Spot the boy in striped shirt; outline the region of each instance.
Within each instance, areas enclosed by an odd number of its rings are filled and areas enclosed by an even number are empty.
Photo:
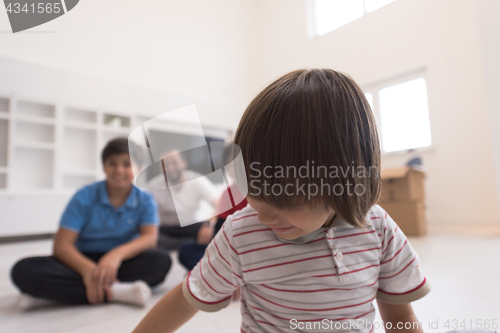
[[[234,141],[241,148],[246,178],[237,180],[248,189],[248,206],[229,217],[207,248],[204,256],[182,283],[169,292],[147,315],[134,332],[173,332],[198,311],[218,311],[228,305],[235,290],[241,288],[242,332],[329,332],[334,331],[373,332],[374,302],[376,298],[387,331],[405,328],[410,332],[422,332],[410,303],[426,295],[431,289],[418,264],[418,257],[397,225],[380,206],[376,205],[380,191],[380,154],[378,137],[372,111],[361,90],[350,77],[329,69],[296,70],[281,77],[262,91],[249,105],[240,122]]]

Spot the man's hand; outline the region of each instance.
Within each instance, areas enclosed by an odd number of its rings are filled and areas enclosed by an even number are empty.
[[[203,224],[200,228],[197,235],[197,243],[205,245],[210,243],[214,235],[214,227],[210,224]]]
[[[112,284],[112,283],[117,281],[118,270],[122,262],[122,256],[115,250],[110,251],[100,258],[93,273],[93,277],[98,284],[100,289],[104,290]]]

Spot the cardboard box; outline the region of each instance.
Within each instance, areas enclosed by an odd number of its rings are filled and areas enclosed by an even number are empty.
[[[399,202],[397,203],[385,203],[381,205],[393,219],[407,236],[421,236],[427,234],[427,225],[425,217],[425,206],[423,202],[411,203],[403,203]]]
[[[381,197],[379,201],[380,204],[386,203],[403,202],[423,202],[425,198],[424,185],[425,173],[417,168],[404,167],[402,168],[384,170],[381,172],[382,182],[382,188]]]
[[[405,167],[394,169],[389,169],[381,171],[382,183],[382,189],[381,196],[379,203],[395,221],[406,235],[411,236],[418,236],[425,235],[427,231],[427,224],[425,216],[425,200],[424,183],[425,175],[423,171],[416,168]]]

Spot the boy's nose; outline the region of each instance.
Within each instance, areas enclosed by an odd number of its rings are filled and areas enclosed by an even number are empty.
[[[119,167],[116,168],[115,171],[117,174],[123,174],[125,172],[126,168],[124,167],[119,166]]]

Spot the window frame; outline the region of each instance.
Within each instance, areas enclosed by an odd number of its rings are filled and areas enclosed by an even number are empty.
[[[434,151],[436,147],[433,132],[433,124],[429,91],[429,82],[427,72],[424,68],[414,71],[387,79],[382,80],[375,83],[368,84],[361,87],[364,94],[368,93],[372,94],[373,104],[372,110],[376,119],[377,129],[380,141],[381,156],[402,155],[407,154],[411,151],[412,153],[417,152],[427,152]],[[382,89],[407,82],[421,78],[425,80],[427,99],[427,103],[429,122],[429,127],[431,140],[431,144],[429,146],[386,152],[383,148],[383,142],[380,107],[379,98],[379,93]]]
[[[367,15],[369,15],[396,2],[396,0],[381,7],[373,11],[369,12],[366,11],[366,7],[365,2],[367,0],[363,0],[363,15],[356,19],[338,27],[323,34],[318,34],[316,27],[315,4],[315,0],[306,0],[306,7],[307,25],[308,37],[311,39],[319,38],[350,24],[361,19]]]

